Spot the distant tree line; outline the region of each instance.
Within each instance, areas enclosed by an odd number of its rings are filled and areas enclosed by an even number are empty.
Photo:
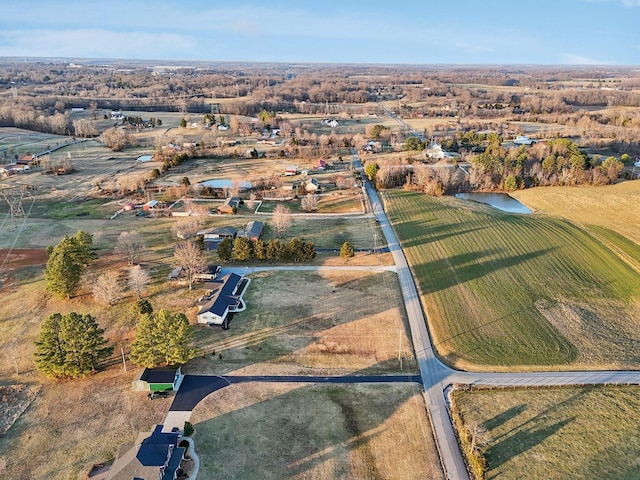
[[[587,156],[570,140],[561,138],[537,143],[530,146],[523,146],[506,149],[502,147],[502,138],[493,132],[483,137],[486,145],[482,153],[466,155],[471,164],[467,172],[455,166],[423,165],[419,163],[389,164],[369,162],[365,165],[365,172],[370,179],[374,179],[377,187],[384,188],[404,187],[419,190],[432,195],[441,195],[464,191],[510,191],[518,189],[539,186],[568,185],[601,185],[614,183],[620,175],[624,166],[624,162],[629,160],[629,155],[624,154],[618,159],[613,156],[603,158],[598,155]],[[470,136],[470,143],[466,145],[479,145],[480,137]]]

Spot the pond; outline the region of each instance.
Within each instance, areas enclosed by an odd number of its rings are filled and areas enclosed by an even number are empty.
[[[455,197],[460,199],[474,201],[481,203],[487,204],[499,210],[511,213],[519,213],[528,214],[532,213],[531,210],[517,200],[505,193],[460,193],[455,195]]]
[[[234,184],[244,190],[252,188],[252,183],[248,181],[237,181],[226,179],[216,179],[200,182],[199,185],[205,186],[218,189],[230,189],[234,187]]]

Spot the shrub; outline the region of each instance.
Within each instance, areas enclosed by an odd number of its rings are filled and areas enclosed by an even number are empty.
[[[186,421],[185,421],[183,430],[184,436],[192,436],[194,432],[194,428],[192,424],[190,422]]]

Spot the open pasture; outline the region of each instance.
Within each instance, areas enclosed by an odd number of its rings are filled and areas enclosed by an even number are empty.
[[[7,163],[13,162],[16,155],[23,155],[28,152],[33,155],[55,147],[71,140],[71,137],[44,133],[12,127],[0,127],[0,157],[5,158]]]
[[[229,330],[207,327],[198,327],[197,341],[199,346],[222,354],[223,362],[216,358],[196,359],[186,367],[189,373],[235,374],[283,374],[412,373],[416,372],[416,366],[405,320],[396,275],[390,272],[302,272],[290,271],[286,272],[264,272],[250,276],[252,280],[244,297],[248,309],[234,316]]]
[[[458,391],[454,395],[455,403],[466,425],[480,425],[488,434],[477,437],[484,440],[485,457],[487,461],[487,478],[497,478],[506,480],[526,478],[563,479],[593,478],[604,479],[630,479],[640,477],[640,468],[637,461],[640,444],[637,433],[640,428],[640,409],[639,392],[637,387],[566,388],[531,390]]]
[[[584,226],[595,225],[613,230],[640,245],[640,181],[625,181],[613,185],[601,186],[567,187],[550,187],[520,190],[510,194],[535,211],[560,216]]]
[[[341,385],[257,384],[231,385],[212,394],[197,406],[191,419],[195,429],[196,450],[202,463],[199,478],[243,479],[248,478],[274,479],[396,479],[401,480],[429,478],[435,480],[443,478],[423,400],[418,386],[409,384],[381,385]]]
[[[193,373],[283,374],[288,373],[416,373],[416,368],[405,325],[395,273],[342,272],[335,273],[279,272],[256,274],[245,296],[249,309],[233,318],[230,331],[200,326],[196,328],[196,346],[218,353],[194,359],[183,370]],[[381,471],[436,472],[429,478],[439,478],[439,465],[418,386],[336,387],[315,395],[309,387],[302,394],[271,391],[263,387],[237,390],[233,404],[212,394],[210,404],[231,409],[220,418],[204,416],[198,421],[214,426],[212,431],[197,423],[197,451],[209,456],[207,445],[220,442],[236,453],[251,445],[248,438],[269,438],[273,448],[296,451],[290,465],[291,471],[317,470],[317,479],[328,469],[340,472],[339,478],[349,478],[346,472]],[[84,381],[49,382],[37,375],[37,383],[43,383],[39,396],[0,440],[0,465],[3,478],[55,478],[73,480],[84,473],[90,464],[111,459],[120,445],[133,440],[138,433],[163,420],[171,399],[150,401],[129,386],[137,370],[130,367],[125,373],[120,363]],[[128,297],[112,308],[96,304],[87,293],[68,300],[58,300],[44,294],[44,282],[40,270],[17,258],[16,280],[3,287],[3,303],[0,309],[0,347],[5,354],[0,365],[5,382],[13,379],[30,383],[34,379],[32,355],[40,321],[52,312],[92,312],[118,350],[134,337]],[[151,270],[153,279],[147,295],[154,307],[189,312],[199,293],[164,282],[165,272],[154,259],[161,253],[163,238],[154,241],[153,254],[144,256],[143,267]],[[229,437],[228,428],[249,413],[252,421],[271,417],[282,433],[282,442],[272,442],[271,423],[255,437],[256,428],[234,428],[239,437]],[[309,433],[299,432],[299,426],[280,421],[293,411],[302,423],[334,413],[328,425],[309,424]],[[328,438],[320,452],[307,443],[297,452],[298,434]],[[124,262],[104,254],[89,269],[124,266]],[[240,472],[265,467],[252,462],[260,457],[241,464],[224,463]],[[409,453],[400,456],[388,449],[387,439],[404,446]],[[285,405],[280,414],[263,416],[263,407],[276,410]],[[209,460],[204,468],[218,469],[220,462]],[[65,442],[51,442],[52,437],[63,437]],[[386,473],[378,478],[400,478]],[[383,284],[388,295],[378,294]],[[332,428],[344,424],[344,430]]]
[[[436,349],[445,360],[458,367],[501,369],[506,368],[637,368],[640,361],[639,311],[640,275],[620,256],[586,231],[564,220],[534,215],[506,214],[485,206],[450,198],[435,198],[411,192],[389,191],[384,196],[388,212],[418,281]]]

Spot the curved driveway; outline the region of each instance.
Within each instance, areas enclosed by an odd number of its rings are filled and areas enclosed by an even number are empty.
[[[200,401],[210,394],[229,385],[234,384],[253,382],[276,383],[321,383],[340,384],[371,383],[422,383],[421,377],[417,375],[376,375],[356,376],[352,375],[344,376],[300,376],[296,375],[262,376],[257,375],[249,376],[222,376],[200,375],[186,375],[182,382],[169,410],[175,412],[191,412]]]
[[[405,302],[413,343],[423,382],[426,400],[432,422],[436,442],[446,477],[450,479],[468,479],[469,476],[455,436],[444,395],[444,389],[453,384],[465,384],[497,387],[501,386],[526,387],[597,384],[640,384],[640,371],[578,371],[514,373],[465,372],[452,369],[441,362],[435,355],[426,326],[427,324],[412,275],[397,238],[387,218],[377,193],[370,183],[364,180],[373,211],[382,229],[394,259]]]

